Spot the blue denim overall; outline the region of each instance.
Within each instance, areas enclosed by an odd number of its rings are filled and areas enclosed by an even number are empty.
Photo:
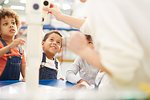
[[[22,63],[22,61],[21,56],[7,56],[7,62],[3,72],[0,77],[0,81],[9,80],[19,80],[21,67]],[[0,39],[0,40],[4,46],[7,46],[6,42],[4,40]],[[22,53],[23,55],[21,47],[19,46],[18,45],[19,52],[22,56]],[[10,49],[7,53],[7,54],[11,53]]]
[[[46,66],[41,64],[40,67],[39,75],[39,79],[57,79],[57,70],[51,68],[46,67]],[[46,63],[46,55],[43,53],[42,63]],[[58,69],[58,63],[56,59],[54,59],[55,63],[55,65],[56,69]]]

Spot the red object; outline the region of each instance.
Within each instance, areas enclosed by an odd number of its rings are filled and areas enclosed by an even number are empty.
[[[24,20],[23,22],[22,20],[21,25],[25,25],[26,24]]]
[[[52,12],[47,12],[50,13],[52,14]]]
[[[52,4],[50,4],[50,8],[53,8],[55,6]]]
[[[50,8],[53,8],[55,6],[52,4],[50,4]],[[47,13],[51,13],[53,12],[49,12]]]

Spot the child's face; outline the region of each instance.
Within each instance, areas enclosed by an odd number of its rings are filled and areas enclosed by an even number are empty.
[[[0,33],[2,38],[9,38],[10,36],[10,38],[14,37],[15,33],[17,33],[17,28],[15,20],[15,18],[9,17],[5,16],[7,17],[1,19],[0,26]]]
[[[94,48],[93,41],[92,40],[88,40],[88,45],[92,50]]]
[[[61,48],[62,44],[62,37],[55,33],[53,33],[50,35],[49,36],[45,42],[42,42],[43,49],[45,53],[54,55],[55,57],[55,54],[59,52]]]

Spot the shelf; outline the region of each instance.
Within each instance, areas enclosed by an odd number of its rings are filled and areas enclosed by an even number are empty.
[[[78,29],[72,28],[57,28],[53,27],[50,25],[45,25],[44,24],[43,29],[54,30],[59,30],[72,31],[80,31]],[[28,27],[26,25],[22,25],[21,28],[22,29],[26,29]]]

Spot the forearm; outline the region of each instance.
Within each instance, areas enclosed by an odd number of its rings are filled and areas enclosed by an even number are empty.
[[[9,45],[6,46],[0,49],[0,57],[1,57],[8,52],[11,48],[11,46]]]
[[[71,26],[72,27],[76,27],[74,28],[80,29],[80,28],[85,21],[85,19],[77,18],[75,18],[75,17],[63,14],[61,14],[60,18],[59,16],[57,20],[61,21]]]

